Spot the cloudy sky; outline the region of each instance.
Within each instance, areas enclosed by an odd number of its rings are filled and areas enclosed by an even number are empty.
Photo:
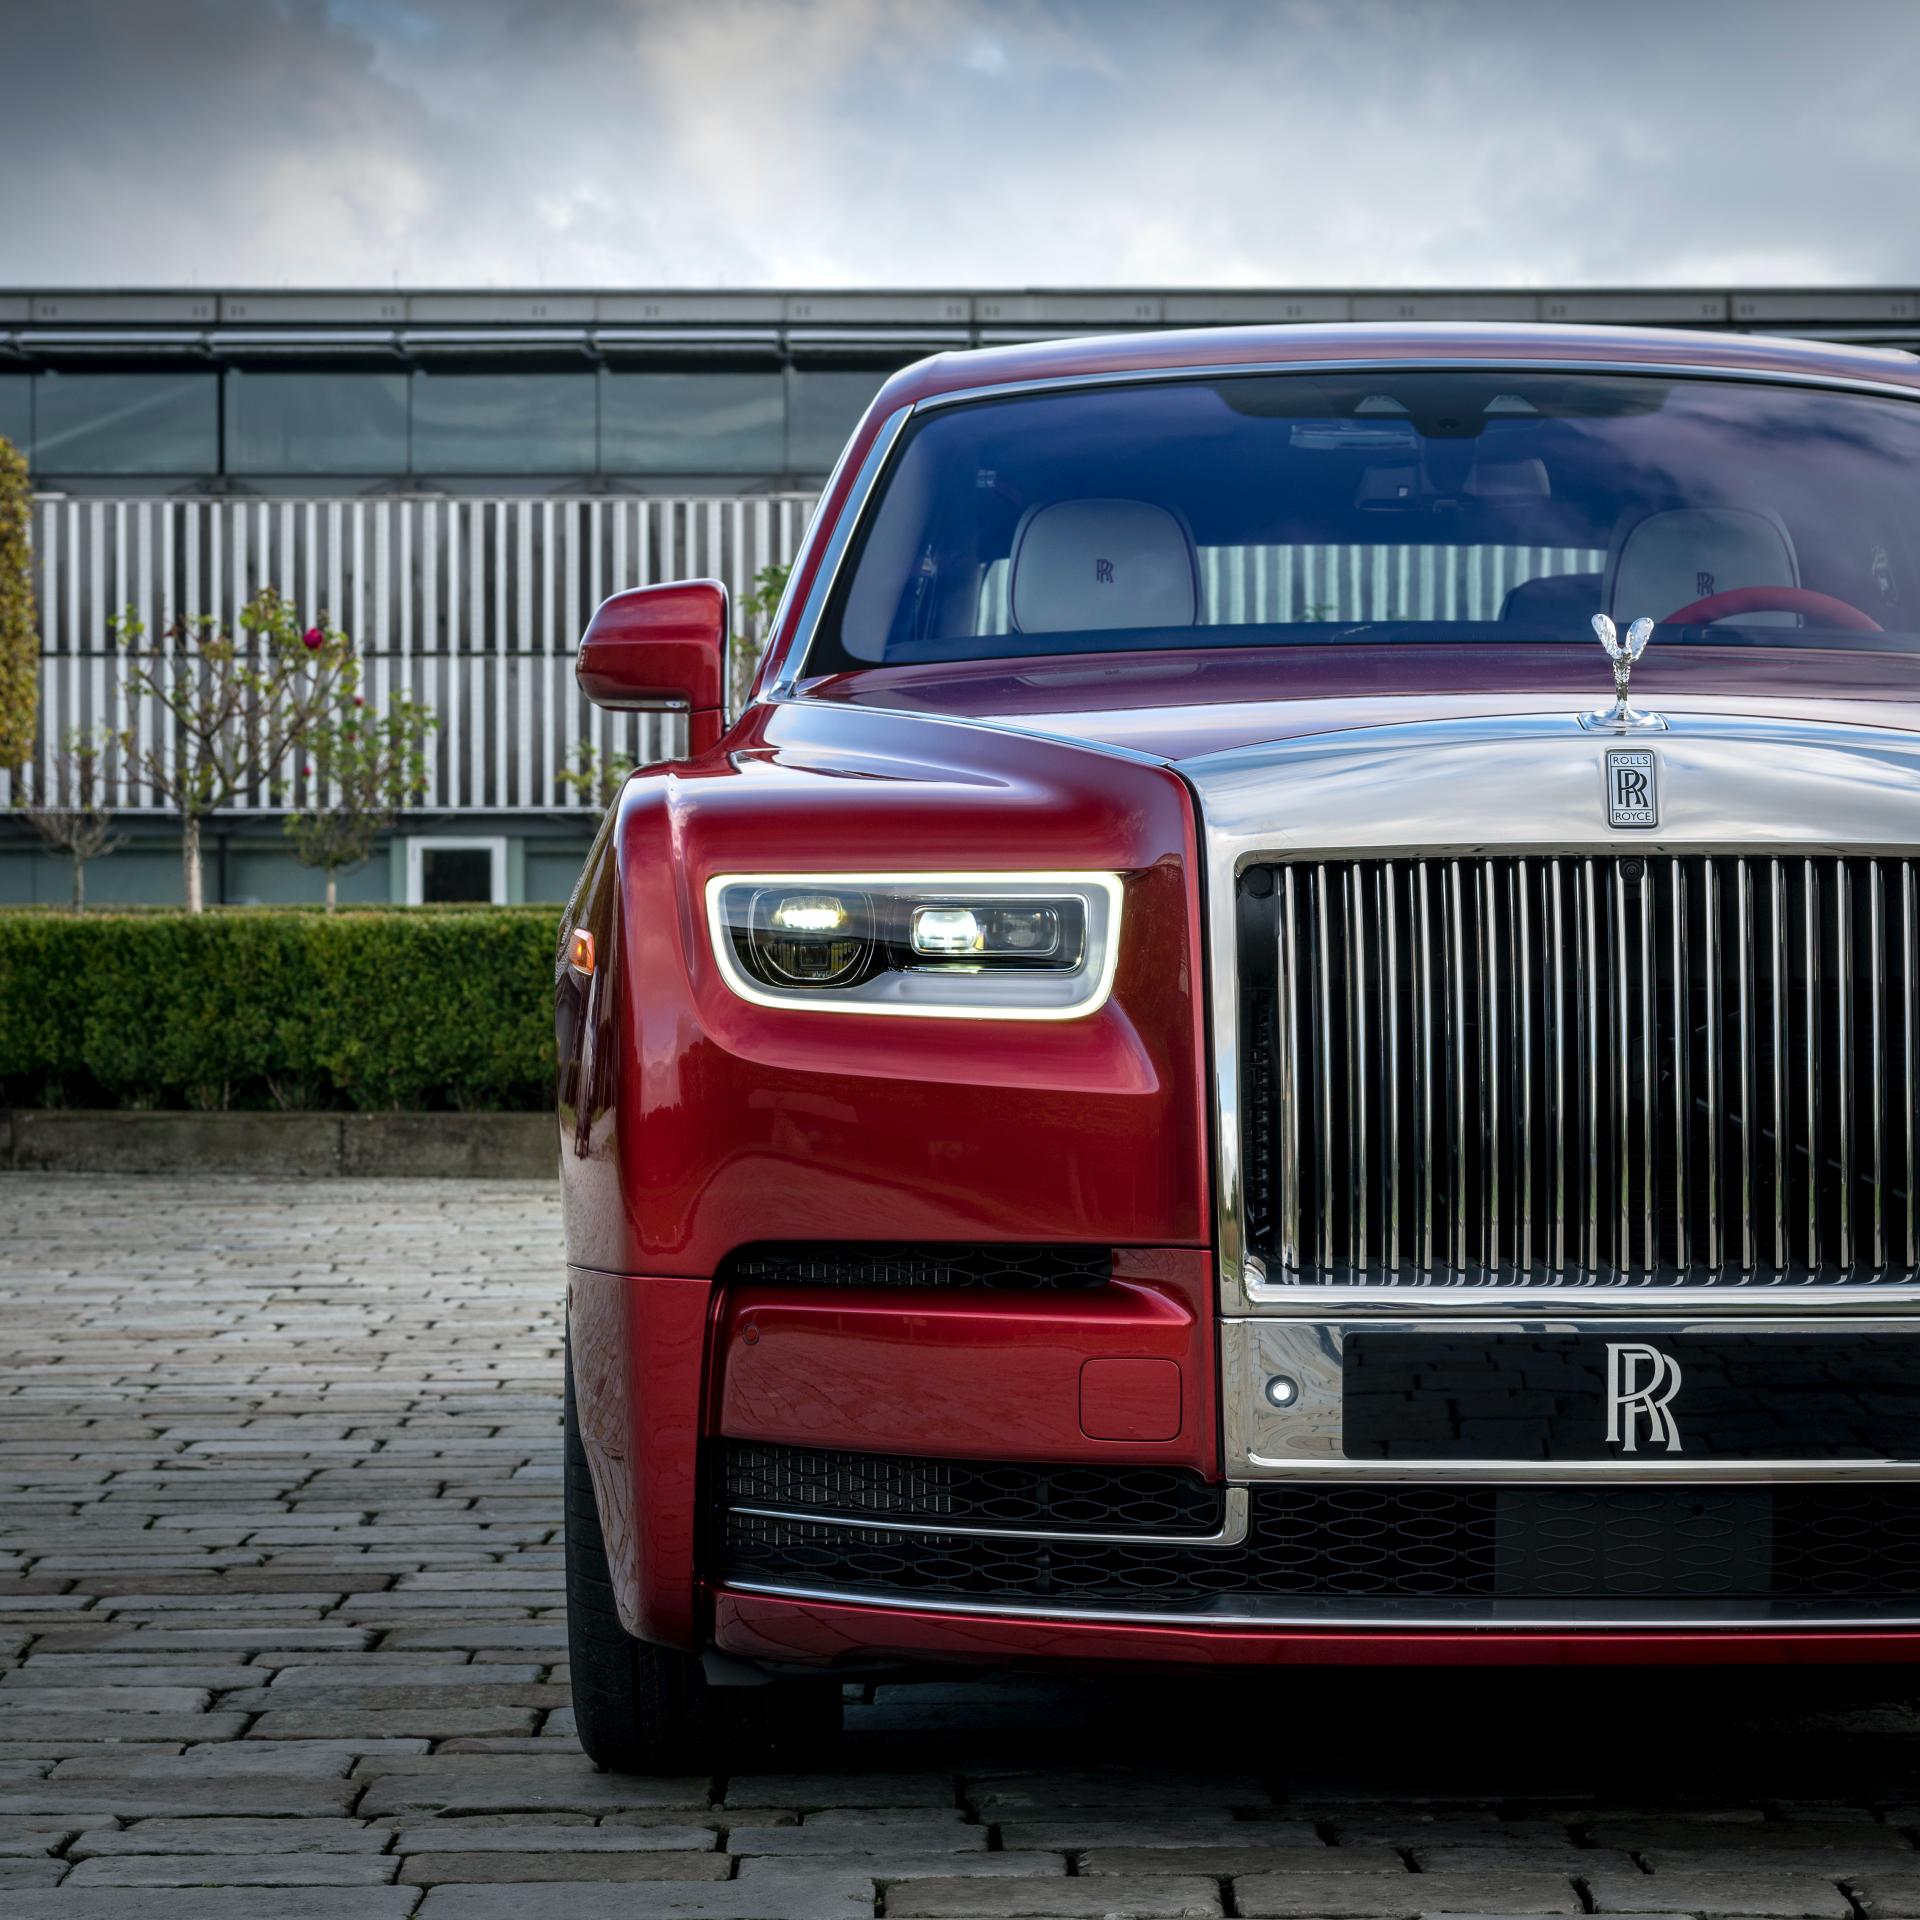
[[[1920,0],[999,0],[0,0],[0,84],[11,176],[0,199],[0,285],[1490,285],[1920,282]]]

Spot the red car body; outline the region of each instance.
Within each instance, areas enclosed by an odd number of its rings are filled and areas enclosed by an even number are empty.
[[[1069,342],[942,357],[898,374],[876,398],[818,507],[747,710],[683,760],[629,778],[592,851],[567,923],[593,935],[593,972],[558,967],[561,1149],[574,1390],[621,1622],[636,1639],[798,1671],[1047,1662],[1129,1664],[1759,1662],[1906,1659],[1920,1625],[1835,1607],[1506,1620],[1499,1616],[1257,1618],[1187,1605],[1009,1604],[732,1578],[716,1545],[718,1447],[1182,1472],[1217,1490],[1239,1475],[1224,1403],[1225,1195],[1205,813],[1183,762],[1373,733],[1414,754],[1421,731],[1577,712],[1607,693],[1605,663],[1590,645],[1322,645],[1276,660],[1257,649],[1148,650],[1047,665],[983,660],[806,673],[797,657],[817,585],[872,483],[868,460],[900,415],[951,395],[1207,371],[1377,365],[1642,368],[1920,398],[1920,369],[1906,356],[1756,339],[1564,328],[1291,328]],[[1126,917],[1110,996],[1085,1018],[1051,1021],[825,1018],[740,997],[719,966],[703,901],[717,875],[1057,869],[1122,875]],[[1913,735],[1920,675],[1911,652],[1655,646],[1631,682],[1677,729],[1803,727]],[[1105,1285],[1079,1290],[812,1284],[754,1271],[743,1250],[792,1244],[1111,1249]]]

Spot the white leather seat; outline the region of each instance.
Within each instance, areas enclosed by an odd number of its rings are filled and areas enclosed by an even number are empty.
[[[1792,537],[1777,515],[1756,508],[1702,507],[1664,510],[1648,514],[1619,531],[1608,563],[1605,604],[1620,627],[1644,613],[1661,622],[1685,606],[1720,592],[1756,586],[1801,584]],[[1789,611],[1742,614],[1740,624],[1797,626],[1799,617]]]
[[[1089,498],[1057,502],[1029,509],[1015,530],[1010,557],[1009,603],[1012,630],[1033,633],[1193,626],[1199,618],[1200,596],[1197,554],[1185,522],[1164,506],[1142,500]]]

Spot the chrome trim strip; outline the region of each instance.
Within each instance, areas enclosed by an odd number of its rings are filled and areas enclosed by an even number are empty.
[[[1517,1274],[1530,1282],[1534,1273],[1533,1232],[1534,1200],[1534,1169],[1532,1147],[1532,1092],[1534,976],[1532,971],[1530,914],[1532,877],[1526,859],[1518,861],[1515,885],[1518,899],[1516,981],[1520,1004],[1519,1147],[1521,1166],[1521,1203]]]
[[[1818,1271],[1818,1179],[1816,1170],[1820,1163],[1820,1036],[1819,1005],[1820,913],[1817,863],[1811,859],[1804,861],[1804,955],[1806,1060],[1805,1087],[1809,1177],[1807,1181],[1807,1260],[1809,1271]]]
[[[1077,389],[1248,376],[1296,376],[1308,378],[1336,373],[1405,371],[1540,372],[1689,378],[1780,386],[1803,386],[1920,401],[1920,390],[1911,385],[1806,371],[1710,366],[1691,363],[1563,359],[1522,354],[1473,357],[1405,355],[1159,367],[1045,376],[958,389],[918,399],[915,410],[928,411],[979,401]]]
[[[1385,960],[1385,1020],[1387,1055],[1383,1100],[1385,1129],[1383,1218],[1384,1256],[1388,1270],[1398,1277],[1401,1265],[1399,1095],[1400,1083],[1399,928],[1394,864],[1390,861],[1384,864],[1379,884],[1378,914]]]
[[[1432,1602],[1409,1602],[1412,1611],[1396,1614],[1359,1610],[1344,1613],[1336,1600],[1313,1610],[1297,1603],[1257,1613],[1070,1608],[1035,1604],[851,1591],[723,1579],[720,1592],[913,1614],[962,1614],[970,1617],[1043,1620],[1097,1627],[1111,1624],[1206,1628],[1315,1628],[1329,1633],[1347,1631],[1469,1629],[1496,1632],[1650,1631],[1749,1632],[1849,1629],[1900,1629],[1920,1626],[1920,1602],[1906,1612],[1769,1615],[1730,1611],[1691,1615],[1572,1612],[1562,1617],[1539,1614],[1495,1615],[1491,1606],[1451,1613],[1420,1611]]]
[[[1210,1534],[1130,1532],[1099,1532],[1087,1530],[986,1527],[977,1524],[906,1521],[827,1511],[727,1504],[721,1512],[771,1520],[827,1526],[848,1530],[934,1536],[1178,1547],[1238,1546],[1246,1540],[1249,1523],[1249,1492],[1246,1486],[1229,1485],[1224,1491],[1221,1528]]]
[[[1295,971],[1297,965],[1293,868],[1283,874],[1278,982],[1279,1007],[1275,1010],[1282,1024],[1280,1091],[1284,1140],[1282,1160],[1281,1238],[1282,1274],[1296,1281],[1301,1271],[1302,1198],[1299,1174],[1299,1102],[1302,1093]]]
[[[826,604],[836,584],[841,565],[887,460],[914,408],[909,404],[893,411],[877,431],[833,526],[776,680],[768,688],[769,695],[788,696],[796,685]],[[834,481],[830,479],[822,500],[830,498]]]
[[[1724,1136],[1720,1116],[1723,1076],[1721,1056],[1722,1026],[1722,971],[1719,953],[1719,869],[1710,858],[1703,863],[1704,906],[1705,1060],[1707,1277],[1718,1280],[1722,1264],[1723,1232],[1720,1203],[1720,1175]]]
[[[1676,1038],[1675,1155],[1674,1162],[1676,1222],[1676,1282],[1684,1283],[1692,1264],[1692,1240],[1687,1211],[1687,1185],[1692,1127],[1690,1080],[1691,1034],[1686,1012],[1688,983],[1687,896],[1684,862],[1677,858],[1669,861],[1672,920],[1673,1028]]]
[[[1788,1097],[1786,1073],[1787,1034],[1786,1009],[1789,986],[1788,948],[1785,921],[1785,876],[1783,863],[1776,857],[1770,861],[1771,934],[1770,983],[1772,1075],[1772,1120],[1774,1140],[1773,1187],[1773,1234],[1775,1275],[1784,1278],[1790,1262],[1785,1215],[1787,1176]]]
[[[1739,1162],[1738,1213],[1740,1239],[1739,1271],[1743,1277],[1755,1271],[1753,1235],[1755,1130],[1752,1123],[1753,984],[1753,904],[1748,861],[1743,858],[1735,862],[1735,955]]]
[[[1852,1056],[1853,1040],[1852,976],[1853,942],[1850,880],[1843,859],[1834,860],[1836,902],[1836,994],[1838,1017],[1838,1080],[1837,1123],[1839,1222],[1838,1255],[1843,1277],[1853,1269],[1853,1133],[1852,1122],[1853,1072]]]
[[[1877,858],[1869,863],[1869,956],[1871,999],[1870,1007],[1872,1080],[1870,1109],[1872,1166],[1871,1203],[1872,1266],[1876,1274],[1886,1268],[1884,1186],[1886,1173],[1884,1127],[1885,1102],[1886,990],[1883,947],[1885,916],[1884,883],[1881,863]]]
[[[1916,929],[1914,872],[1909,865],[1902,869],[1903,977],[1905,987],[1902,1012],[1905,1164],[1905,1259],[1910,1269],[1920,1257],[1920,1246],[1916,1245],[1916,1208],[1920,1203],[1920,1152],[1920,1090],[1917,1086],[1916,1015],[1920,998],[1920,972],[1916,972]]]

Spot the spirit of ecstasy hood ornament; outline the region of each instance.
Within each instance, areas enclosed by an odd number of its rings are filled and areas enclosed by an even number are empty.
[[[1580,716],[1580,725],[1588,730],[1618,732],[1648,729],[1665,729],[1666,723],[1661,716],[1633,708],[1626,697],[1633,668],[1646,648],[1656,623],[1645,615],[1632,622],[1623,638],[1618,634],[1614,621],[1604,612],[1593,615],[1591,624],[1614,667],[1615,704]]]

